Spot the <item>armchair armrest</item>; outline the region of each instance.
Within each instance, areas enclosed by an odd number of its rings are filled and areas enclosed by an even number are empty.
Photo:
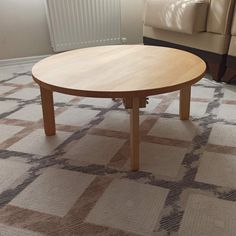
[[[145,9],[144,20],[144,24],[151,27],[165,30],[190,34],[206,31],[208,10],[209,4],[209,0],[147,0]]]

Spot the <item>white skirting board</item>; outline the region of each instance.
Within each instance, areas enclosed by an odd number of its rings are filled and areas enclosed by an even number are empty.
[[[37,62],[51,55],[40,55],[40,56],[24,57],[20,58],[6,59],[0,60],[0,67],[11,66],[25,64],[29,64],[33,63],[32,64]]]

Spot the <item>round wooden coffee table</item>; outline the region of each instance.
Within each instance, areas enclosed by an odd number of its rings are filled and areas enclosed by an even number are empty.
[[[206,65],[204,61],[198,57],[190,53],[183,51],[169,48],[138,45],[118,46],[108,46],[80,49],[67,52],[51,56],[37,63],[32,69],[33,79],[39,84],[41,93],[44,124],[44,129],[47,136],[56,135],[53,98],[53,91],[67,94],[87,97],[108,98],[122,98],[126,109],[130,109],[130,126],[131,160],[131,170],[139,170],[139,107],[146,107],[146,100],[148,96],[155,95],[180,90],[180,119],[185,120],[189,119],[190,106],[191,86],[202,78],[206,69]]]

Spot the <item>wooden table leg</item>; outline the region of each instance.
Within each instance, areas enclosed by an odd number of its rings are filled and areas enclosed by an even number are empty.
[[[180,119],[183,120],[187,120],[189,119],[190,109],[191,93],[191,86],[184,88],[180,90]]]
[[[139,146],[140,142],[139,125],[139,108],[140,102],[139,98],[135,97],[133,98],[132,99],[132,105],[130,117],[130,137],[131,155],[131,169],[132,171],[136,171],[139,170]]]
[[[56,134],[55,122],[54,105],[53,99],[53,95],[52,91],[48,90],[44,88],[40,87],[42,104],[43,115],[44,125],[45,134],[48,136],[52,136]]]

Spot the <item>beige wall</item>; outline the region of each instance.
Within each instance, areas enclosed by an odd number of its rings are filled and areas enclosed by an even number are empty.
[[[45,54],[52,53],[50,46],[49,39],[49,35],[47,25],[43,0],[0,0],[0,59],[4,59],[22,57],[41,55]]]
[[[45,13],[44,4],[44,0],[0,0],[0,60],[14,58],[32,56],[43,55],[52,53]],[[143,0],[121,0],[122,6],[122,37],[127,38],[127,43],[142,43],[142,23],[141,19],[142,14]]]
[[[142,26],[143,28],[142,21],[143,10],[144,4],[144,0],[121,0],[121,5],[122,11],[121,9],[122,15],[122,37],[128,38],[127,39],[127,43],[141,43],[142,41],[142,31],[143,33]]]

